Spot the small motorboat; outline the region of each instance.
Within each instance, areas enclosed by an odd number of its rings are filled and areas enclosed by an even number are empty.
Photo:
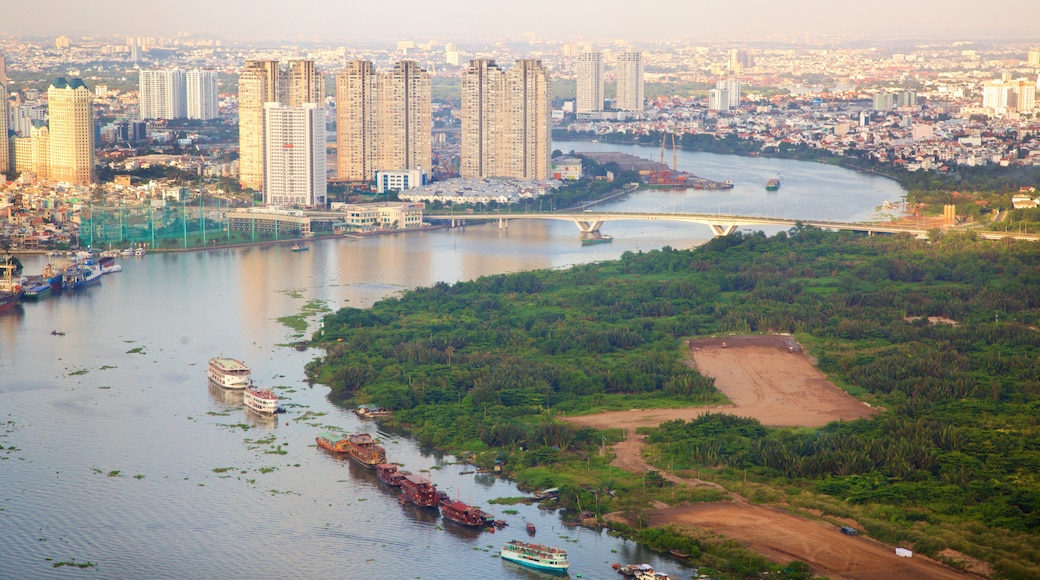
[[[527,533],[532,536],[536,534],[536,528],[534,524],[532,523],[527,523],[526,526]]]
[[[52,330],[51,334],[57,336],[64,336],[66,333],[62,331],[54,330]]]

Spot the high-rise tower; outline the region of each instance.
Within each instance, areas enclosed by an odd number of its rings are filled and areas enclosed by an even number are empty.
[[[6,61],[4,55],[0,52],[0,102],[0,135],[0,174],[7,175],[13,165],[10,154],[8,133],[9,127],[8,98],[6,68]]]
[[[628,52],[618,54],[617,69],[617,93],[616,106],[617,110],[636,111],[644,111],[644,71],[641,52]]]
[[[340,179],[363,182],[373,181],[376,171],[418,169],[430,171],[432,163],[432,127],[431,88],[429,74],[412,61],[399,61],[391,71],[379,73],[370,61],[351,61],[337,77],[337,175]]]
[[[196,70],[186,71],[186,99],[187,109],[186,114],[189,119],[210,120],[218,117],[218,73],[213,70]]]
[[[508,72],[504,72],[490,59],[474,59],[462,75],[462,135],[460,175],[468,178],[491,177],[514,177],[524,179],[546,179],[550,169],[550,81],[547,71],[538,60],[519,60]]]
[[[75,78],[69,81],[64,78],[57,78],[48,90],[49,126],[48,179],[84,185],[93,182],[94,156],[94,139],[92,102],[93,96],[81,79]]]
[[[278,205],[303,205],[307,206],[324,205],[327,191],[325,145],[325,116],[323,107],[316,103],[304,103],[298,106],[290,106],[275,102],[268,102],[263,107],[263,132],[264,152],[263,163],[264,203]]]
[[[576,112],[589,112],[602,111],[604,102],[604,69],[602,52],[584,52],[577,57],[576,68],[577,79],[576,84]]]
[[[139,95],[140,119],[175,119],[187,117],[185,82],[185,73],[181,70],[173,69],[171,70],[140,70],[139,75]]]

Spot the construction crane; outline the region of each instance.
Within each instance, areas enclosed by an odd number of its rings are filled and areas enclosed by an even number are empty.
[[[674,134],[670,133],[662,137],[661,151],[660,156],[660,163],[664,166],[664,156],[666,140],[669,135],[671,138],[671,142],[673,153],[673,171],[677,171],[677,154],[676,147],[675,138]]]

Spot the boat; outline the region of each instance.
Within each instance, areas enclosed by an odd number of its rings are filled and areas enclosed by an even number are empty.
[[[558,548],[537,544],[528,543],[518,540],[511,540],[502,547],[500,554],[502,559],[518,563],[538,570],[562,573],[567,571],[569,564],[566,551]]]
[[[134,250],[131,248],[127,248],[120,251],[121,255],[126,256],[131,256],[134,254]]]
[[[448,520],[467,526],[476,527],[482,527],[487,525],[493,521],[492,517],[478,508],[456,500],[443,503],[440,506],[442,516]]]
[[[143,257],[146,253],[145,249],[139,247],[134,250],[134,256],[139,257]]]
[[[30,287],[25,290],[22,296],[22,300],[33,301],[44,299],[52,293],[52,286],[48,283],[40,283],[42,284],[37,284]]]
[[[441,499],[435,485],[427,479],[423,478],[419,475],[411,473],[406,473],[401,480],[402,493],[402,497],[411,503],[417,506],[430,508],[437,507]]]
[[[98,265],[103,275],[106,274],[118,272],[122,269],[120,265],[115,263],[115,257],[103,257],[99,260]]]
[[[640,579],[648,575],[652,576],[654,573],[653,567],[648,564],[630,564],[622,565],[614,564],[613,567],[617,572],[624,576],[639,578]]]
[[[603,234],[598,237],[582,238],[581,242],[583,246],[594,245],[598,244],[609,243],[613,241],[613,236]]]
[[[51,286],[52,290],[61,290],[63,283],[63,272],[49,262],[44,267],[41,274],[41,280]]]
[[[337,439],[332,435],[324,434],[315,439],[319,447],[337,453],[348,454],[352,460],[367,469],[375,469],[378,465],[386,463],[385,449],[376,443],[374,439],[367,433],[359,433],[346,435]]]
[[[779,188],[781,183],[779,177],[768,179],[766,186],[766,191],[777,191]]]
[[[102,275],[101,269],[94,263],[88,261],[84,263],[74,265],[67,270],[63,277],[63,287],[75,290],[99,283]]]
[[[532,523],[527,523],[526,526],[526,530],[528,534],[532,536],[536,534],[536,528],[534,524]]]
[[[250,378],[251,372],[248,366],[236,359],[230,358],[220,357],[209,359],[208,376],[211,382],[221,387],[229,389],[245,389],[250,383]]]
[[[23,293],[24,285],[27,279],[21,276],[21,263],[15,258],[8,257],[0,262],[0,311],[10,310],[16,306]]]
[[[291,246],[291,251],[296,252],[308,251],[310,247],[296,243]]]
[[[402,482],[406,475],[411,473],[408,471],[400,471],[395,464],[384,463],[376,466],[377,478],[382,482],[393,487],[398,487],[402,485]]]
[[[353,412],[360,417],[366,419],[370,419],[386,417],[392,415],[392,412],[375,406],[365,405],[359,405]]]
[[[17,305],[19,301],[19,297],[12,293],[8,292],[0,292],[0,312],[3,312],[14,309]]]
[[[246,388],[243,394],[243,402],[247,408],[258,413],[265,414],[275,414],[278,410],[278,397],[271,389],[258,387],[251,385]]]

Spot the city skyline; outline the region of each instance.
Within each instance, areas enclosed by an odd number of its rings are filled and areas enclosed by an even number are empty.
[[[201,0],[188,0],[175,4],[159,4],[128,11],[124,3],[113,0],[94,0],[88,12],[71,0],[47,0],[42,5],[19,3],[6,8],[0,35],[175,34],[182,31],[231,39],[295,39],[308,41],[317,37],[368,40],[374,39],[459,37],[471,39],[508,36],[608,38],[618,36],[649,40],[688,37],[735,40],[800,35],[866,34],[918,38],[967,34],[1021,34],[1037,37],[1031,23],[1040,18],[1040,4],[1019,0],[999,11],[981,11],[965,2],[950,3],[933,0],[909,4],[888,0],[877,0],[867,9],[850,14],[846,5],[818,0],[794,0],[784,3],[749,0],[742,1],[738,18],[728,5],[666,0],[643,12],[621,2],[560,4],[542,0],[531,0],[519,11],[512,3],[460,0],[447,9],[442,5],[409,0],[391,5],[343,3],[332,0],[301,0],[288,12],[269,0],[251,3],[237,2],[214,3]],[[343,23],[394,20],[393,37],[387,35],[382,27],[348,27]],[[49,15],[39,19],[41,8]]]

